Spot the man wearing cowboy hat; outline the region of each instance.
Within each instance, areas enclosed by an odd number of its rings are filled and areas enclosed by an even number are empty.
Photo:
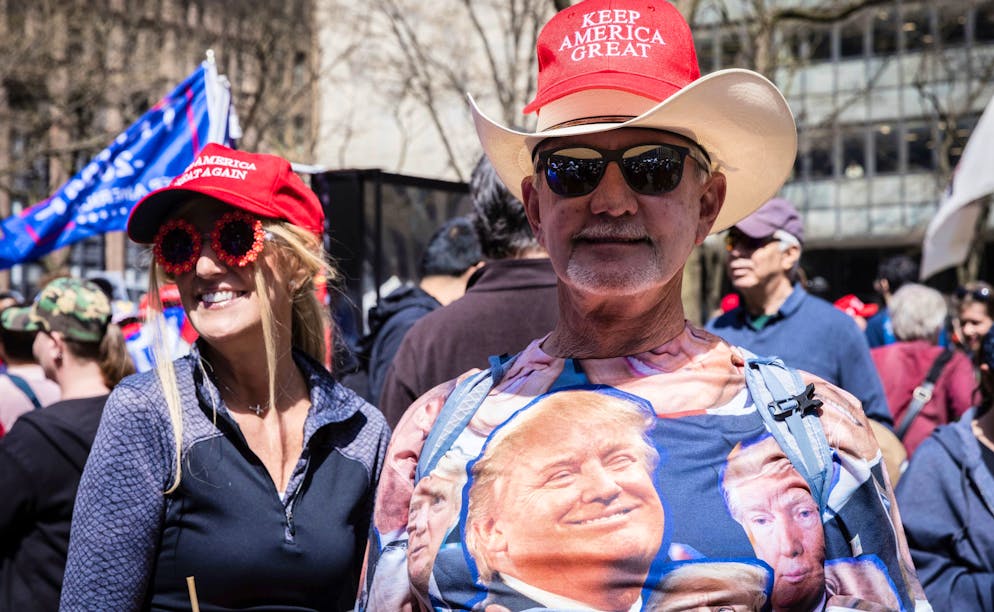
[[[411,608],[497,610],[533,609],[638,611],[651,602],[667,566],[683,560],[750,563],[771,572],[768,601],[777,600],[776,585],[803,579],[789,562],[774,569],[757,556],[748,531],[730,514],[717,477],[732,447],[765,433],[765,424],[745,386],[743,352],[686,321],[680,299],[684,266],[693,249],[710,233],[730,227],[772,197],[789,174],[796,152],[796,131],[791,113],[779,90],[760,74],[738,68],[700,76],[689,26],[671,3],[655,0],[586,0],[556,14],[538,36],[538,96],[524,110],[539,113],[536,133],[514,132],[491,121],[473,104],[474,119],[483,148],[507,186],[522,198],[536,238],[548,252],[558,279],[559,323],[511,359],[494,359],[492,369],[478,377],[470,373],[425,393],[402,416],[387,452],[376,496],[377,514],[391,508],[394,521],[381,520],[370,535],[365,584],[381,571],[392,573],[390,584],[408,580],[394,565],[377,563],[382,547],[406,520],[414,485],[450,456],[466,457],[467,491],[501,469],[474,470],[506,422],[534,409],[533,398],[556,389],[618,390],[646,401],[658,419],[648,436],[660,459],[653,483],[666,514],[662,537],[646,573],[628,572],[610,591],[623,594],[595,605],[578,599],[587,585],[585,572],[572,572],[559,538],[584,537],[623,546],[609,536],[640,509],[615,482],[639,457],[590,433],[588,452],[577,456],[558,453],[557,441],[575,434],[585,406],[565,406],[578,414],[536,432],[529,447],[546,450],[543,466],[526,472],[513,492],[494,481],[494,495],[517,507],[524,527],[542,530],[543,547],[507,537],[514,525],[474,524],[504,544],[496,553],[515,562],[493,573],[479,566],[466,546],[468,511],[464,503],[448,544],[463,547],[464,555],[437,557],[431,571],[439,592],[410,587]],[[813,518],[822,524],[825,560],[866,556],[885,569],[905,609],[929,610],[910,562],[892,492],[880,465],[880,453],[857,399],[814,376],[801,374],[822,403],[818,419],[833,453],[823,511]],[[545,585],[507,580],[527,569],[542,569],[556,580]],[[874,607],[873,595],[850,590],[854,609]],[[358,610],[375,611],[368,589],[360,598]],[[613,550],[603,550],[603,559],[620,558]]]

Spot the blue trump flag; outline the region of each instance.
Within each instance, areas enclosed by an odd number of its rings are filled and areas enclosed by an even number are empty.
[[[167,184],[187,167],[206,143],[211,140],[227,143],[230,97],[225,80],[217,75],[214,63],[209,59],[119,136],[78,173],[47,199],[0,222],[0,269],[36,259],[54,250],[95,235],[124,229],[131,209],[144,195]],[[224,108],[224,116],[219,116],[218,108]],[[211,126],[211,114],[218,118]]]

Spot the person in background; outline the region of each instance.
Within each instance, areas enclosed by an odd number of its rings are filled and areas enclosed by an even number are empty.
[[[994,298],[994,287],[983,281],[974,281],[957,288],[954,294],[954,306],[956,314],[954,321],[954,334],[956,342],[971,356],[975,356],[979,351],[982,339],[991,328],[994,321],[992,317],[991,302]]]
[[[897,255],[883,260],[878,266],[877,275],[873,285],[875,291],[883,298],[883,305],[876,314],[869,318],[864,332],[871,348],[894,343],[897,339],[892,328],[889,307],[891,297],[906,283],[917,282],[919,271],[917,263],[907,255]]]
[[[473,207],[471,216],[486,263],[469,278],[465,295],[458,300],[423,317],[405,335],[386,377],[379,405],[391,427],[395,427],[406,409],[423,393],[471,368],[487,366],[489,357],[519,350],[531,339],[547,332],[556,322],[556,279],[548,256],[532,234],[522,203],[503,185],[487,157],[482,157],[474,169],[469,184]]]
[[[33,351],[46,376],[58,385],[62,399],[40,410],[24,413],[0,444],[0,610],[57,610],[69,542],[71,518],[78,485],[110,390],[125,376],[135,372],[119,328],[111,323],[112,307],[101,289],[89,281],[61,278],[48,283],[32,306],[5,310],[0,323],[7,331],[36,332]]]
[[[860,401],[867,416],[888,426],[893,424],[879,378],[873,365],[865,337],[852,319],[828,302],[807,293],[800,284],[798,274],[804,236],[802,219],[793,204],[783,198],[773,198],[748,217],[737,222],[726,234],[727,272],[733,286],[742,295],[742,305],[708,322],[705,328],[734,345],[742,346],[758,355],[774,355],[782,358],[787,364],[819,376],[851,393]]]
[[[937,290],[915,283],[908,283],[892,295],[888,304],[890,320],[897,342],[871,349],[871,355],[881,379],[895,425],[909,456],[937,426],[956,420],[973,405],[973,392],[976,385],[973,369],[969,359],[962,351],[942,348],[938,343],[947,315],[946,299]],[[937,378],[933,382],[930,398],[922,405],[918,414],[905,424],[909,408],[916,392],[940,356],[944,356],[944,363]]]
[[[994,332],[988,331],[982,338],[974,360],[980,371],[980,401],[957,421],[937,428],[917,449],[899,483],[896,492],[912,557],[925,591],[935,610],[994,610],[994,409]]]
[[[60,396],[59,388],[56,383],[46,378],[44,371],[33,355],[33,348],[36,332],[13,329],[0,325],[0,358],[5,366],[0,373],[0,436],[10,429],[20,416],[30,411],[39,409],[58,400]]]
[[[482,255],[478,238],[471,221],[463,217],[457,217],[446,222],[433,233],[426,246],[419,267],[420,281],[415,285],[403,285],[384,297],[369,311],[368,318],[370,332],[358,341],[358,359],[367,378],[363,386],[361,376],[342,379],[344,384],[351,385],[372,404],[378,405],[384,379],[404,336],[417,321],[429,313],[456,300],[465,293],[468,279],[482,264]]]
[[[1,311],[11,306],[19,305],[25,301],[23,296],[18,292],[14,290],[9,290],[5,291],[0,291],[0,311]]]
[[[0,312],[9,307],[17,305],[25,301],[24,300],[23,296],[18,292],[11,290],[0,292]],[[0,350],[0,375],[6,370],[6,363]],[[0,427],[0,436],[3,433],[1,425]]]
[[[836,300],[833,305],[853,318],[859,328],[865,332],[868,319],[878,313],[879,305],[872,303],[865,303],[853,294],[847,294]]]
[[[159,286],[166,280],[175,282],[181,303],[199,338],[187,356],[171,361],[170,346],[158,345],[154,370],[121,381],[109,398],[77,495],[61,603],[64,610],[189,609],[195,596],[202,610],[228,610],[250,608],[345,611],[354,600],[377,476],[389,433],[380,412],[334,380],[324,366],[327,312],[315,294],[315,279],[332,277],[320,242],[325,220],[320,201],[281,157],[234,150],[211,142],[171,185],[150,193],[133,208],[126,230],[134,242],[153,245],[154,261],[149,280],[149,310],[160,314]]]

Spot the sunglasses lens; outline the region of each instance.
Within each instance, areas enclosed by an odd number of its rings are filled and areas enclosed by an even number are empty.
[[[229,256],[235,258],[244,257],[253,247],[256,239],[254,224],[248,218],[236,218],[224,222],[220,227],[218,233],[219,247]]]
[[[962,300],[968,296],[975,301],[981,301],[986,302],[991,300],[991,291],[986,287],[980,287],[970,290],[964,287],[958,287],[955,292],[956,299]]]
[[[585,195],[593,191],[597,186],[603,174],[606,163],[599,152],[592,149],[578,147],[559,150],[548,157],[545,163],[545,174],[548,185],[557,194],[568,197],[575,197]]]
[[[736,249],[743,253],[751,253],[763,247],[776,239],[771,237],[767,238],[754,238],[738,232],[734,231],[728,233],[725,238],[725,242],[726,250],[730,252]]]
[[[196,254],[196,238],[185,227],[175,227],[163,233],[159,240],[160,252],[163,265],[178,266],[191,260]]]
[[[632,189],[639,193],[650,195],[656,195],[671,191],[676,188],[682,177],[684,155],[679,151],[666,146],[652,145],[642,145],[626,150],[623,155],[622,166],[625,177]]]

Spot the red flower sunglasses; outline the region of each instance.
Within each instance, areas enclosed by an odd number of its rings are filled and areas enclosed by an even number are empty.
[[[266,235],[261,220],[243,211],[232,211],[223,215],[218,219],[209,235],[212,250],[225,265],[232,267],[244,267],[257,259],[263,248]],[[202,235],[190,221],[180,218],[175,218],[162,225],[155,236],[153,250],[155,259],[167,274],[175,276],[192,270],[202,250],[203,244]]]

